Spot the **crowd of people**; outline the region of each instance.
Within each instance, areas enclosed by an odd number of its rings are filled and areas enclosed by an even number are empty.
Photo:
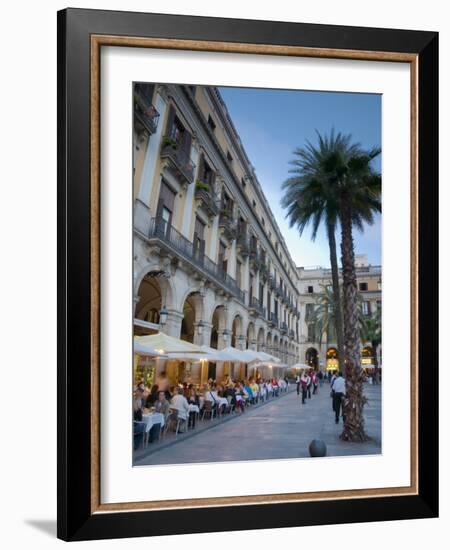
[[[204,418],[207,413],[207,418],[219,417],[227,413],[243,414],[248,407],[267,400],[288,391],[289,383],[287,378],[272,378],[252,377],[241,380],[228,377],[219,382],[210,378],[206,384],[198,385],[185,383],[176,385],[171,385],[166,373],[162,372],[157,378],[154,385],[147,387],[142,380],[138,380],[134,388],[133,399],[135,448],[139,446],[145,430],[145,424],[143,420],[143,414],[150,412],[161,413],[164,417],[165,430],[174,429],[171,425],[172,418],[179,422],[177,432],[183,432],[190,428],[195,428],[198,418]]]

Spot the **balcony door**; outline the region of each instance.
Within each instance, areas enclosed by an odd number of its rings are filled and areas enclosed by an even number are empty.
[[[157,224],[158,230],[167,235],[172,225],[172,223],[176,193],[163,181],[162,181],[159,195],[157,213]]]
[[[195,220],[194,235],[193,243],[194,251],[194,257],[199,261],[203,261],[205,250],[205,225],[203,221],[197,216]]]

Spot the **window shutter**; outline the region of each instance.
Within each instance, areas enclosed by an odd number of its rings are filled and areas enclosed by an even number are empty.
[[[199,163],[198,178],[202,181],[204,181],[204,155],[203,152],[200,156]],[[207,183],[206,181],[205,183]]]
[[[192,139],[191,134],[186,129],[183,133],[183,139],[182,148],[189,157],[190,155],[191,145]]]
[[[168,136],[172,136],[173,132],[173,128],[175,116],[175,109],[173,105],[174,104],[170,104],[169,109],[168,116],[167,120],[166,133]]]

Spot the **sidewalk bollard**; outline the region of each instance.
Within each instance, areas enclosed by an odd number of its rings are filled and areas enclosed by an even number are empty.
[[[315,440],[312,440],[309,446],[309,452],[311,457],[322,457],[326,456],[327,452],[327,448],[325,442],[321,440],[317,439],[313,439]]]

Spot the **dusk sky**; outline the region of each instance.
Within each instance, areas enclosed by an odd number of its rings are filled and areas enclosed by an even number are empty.
[[[280,205],[282,182],[289,177],[290,161],[293,157],[292,153],[295,148],[304,146],[308,140],[317,145],[316,131],[328,134],[332,127],[345,134],[350,133],[354,141],[366,148],[381,146],[381,95],[325,92],[312,92],[220,87],[220,91],[251,162],[277,221],[293,259],[298,266],[319,266],[329,267],[329,249],[324,229],[320,230],[314,243],[310,238],[310,227],[306,228],[301,238],[295,228],[290,229],[283,210]],[[381,215],[374,225],[365,227],[364,234],[354,230],[355,250],[356,254],[366,254],[371,265],[381,265]],[[375,166],[380,171],[381,158]],[[340,264],[340,246],[337,258]],[[340,232],[336,236],[340,243]]]

